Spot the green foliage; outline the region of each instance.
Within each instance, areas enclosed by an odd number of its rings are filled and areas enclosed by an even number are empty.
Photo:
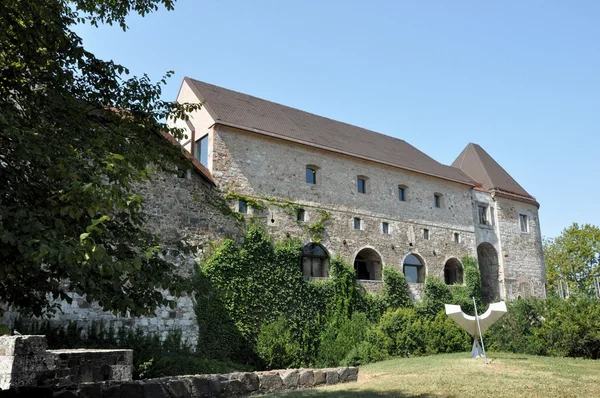
[[[81,38],[73,30],[75,25],[84,21],[117,23],[125,29],[125,18],[130,11],[144,16],[161,5],[172,10],[173,0],[126,0],[117,2],[104,0],[4,0],[0,9],[0,71],[0,145],[1,149],[0,186],[0,300],[23,314],[41,316],[57,310],[57,299],[71,301],[68,291],[84,294],[89,301],[98,301],[105,310],[135,315],[152,314],[159,305],[173,305],[174,301],[161,294],[160,290],[169,289],[172,296],[178,296],[186,286],[183,279],[172,272],[172,265],[161,259],[158,239],[144,228],[143,200],[136,192],[136,186],[151,180],[155,171],[172,173],[177,167],[190,168],[182,159],[181,151],[162,137],[160,132],[168,132],[179,138],[184,131],[168,128],[165,120],[186,118],[185,114],[200,106],[160,100],[162,89],[170,72],[156,84],[146,76],[130,77],[126,68],[111,61],[103,61],[84,49]]]
[[[449,288],[443,281],[436,277],[432,276],[428,276],[425,278],[424,289],[424,295],[423,299],[416,307],[419,314],[432,320],[439,312],[444,310],[444,304],[451,303],[453,299]]]
[[[331,213],[324,210],[319,210],[320,218],[312,224],[307,224],[306,228],[310,236],[312,242],[321,243],[323,232],[324,234],[327,221],[331,219]]]
[[[23,334],[43,334],[47,336],[49,349],[88,348],[108,349],[113,348],[133,349],[133,375],[135,379],[161,377],[187,374],[210,373],[228,373],[234,371],[245,371],[253,369],[247,365],[236,364],[228,360],[220,361],[206,358],[191,350],[190,346],[182,341],[181,331],[175,330],[170,332],[162,342],[158,334],[144,334],[141,329],[132,329],[124,326],[118,329],[111,326],[107,328],[103,322],[94,322],[86,329],[78,326],[75,322],[71,322],[65,327],[54,327],[47,321],[40,323],[34,321],[26,325],[18,320],[13,328]]]
[[[522,299],[508,303],[508,313],[492,326],[486,334],[486,338],[491,349],[527,354],[578,357],[600,359],[600,301],[583,296],[579,297],[573,294],[567,301],[556,298],[542,299]]]
[[[456,285],[451,287],[452,297],[452,303],[455,304],[460,305],[462,310],[469,315],[474,315],[473,297],[475,297],[478,313],[482,313],[488,308],[483,302],[481,286],[481,276],[477,261],[472,257],[467,255],[462,258],[461,261],[463,265],[463,275],[464,285]]]
[[[269,324],[263,324],[260,330],[257,341],[257,350],[258,354],[263,361],[267,369],[277,369],[302,366],[297,361],[300,356],[300,346],[298,341],[293,338],[294,337],[288,322],[284,317],[280,317],[277,321]]]
[[[351,318],[334,318],[329,324],[321,336],[320,344],[317,361],[317,366],[322,367],[331,367],[338,366],[346,357],[351,350],[364,340],[365,334],[369,325],[366,315],[364,313],[354,312]]]
[[[452,320],[442,311],[437,314],[433,321],[426,321],[425,330],[425,350],[427,354],[433,354],[459,352],[468,351],[471,347],[472,343],[472,339],[468,333]]]
[[[332,277],[334,303],[333,304],[333,318],[351,318],[352,314],[361,304],[362,299],[361,290],[356,281],[356,275],[355,270],[346,264],[340,258],[335,258],[330,260],[330,273]]]
[[[384,283],[383,290],[383,297],[388,308],[396,309],[397,308],[409,308],[413,306],[409,293],[408,285],[405,277],[403,273],[392,267],[383,267],[383,279]]]
[[[593,286],[593,276],[600,277],[600,228],[589,224],[581,225],[573,223],[570,227],[566,228],[559,237],[552,239],[545,239],[543,243],[544,256],[546,265],[547,282],[549,294],[555,294],[558,290],[558,281],[561,279],[569,285],[569,291],[584,294],[590,297],[595,297],[595,292]]]

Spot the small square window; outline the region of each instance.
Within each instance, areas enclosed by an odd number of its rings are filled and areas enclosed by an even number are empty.
[[[316,175],[317,175],[317,171],[316,168],[312,167],[306,167],[306,182],[310,184],[316,184],[317,180]]]
[[[423,237],[425,240],[429,240],[429,235],[430,237],[429,231],[428,229],[424,229],[423,232]]]
[[[359,193],[366,193],[366,179],[362,178],[358,177],[360,178],[357,178],[357,188]]]
[[[488,225],[488,216],[487,218],[488,207],[486,206],[478,205],[478,214],[479,224],[484,225]]]
[[[354,218],[353,225],[355,230],[361,230],[362,228],[362,220],[359,218]]]
[[[522,232],[529,232],[528,217],[527,215],[523,214],[519,214],[520,226],[521,233]]]
[[[460,243],[460,234],[456,232],[454,234],[454,242],[456,243]]]
[[[389,234],[389,223],[385,222],[383,222],[382,225],[382,233],[387,234]]]
[[[297,212],[297,220],[298,222],[302,222],[306,221],[305,216],[306,218],[306,214],[304,209],[298,209]]]
[[[243,214],[247,214],[248,208],[246,200],[244,200],[240,199],[238,203],[238,211]]]
[[[434,206],[437,208],[441,208],[441,194],[434,194]]]

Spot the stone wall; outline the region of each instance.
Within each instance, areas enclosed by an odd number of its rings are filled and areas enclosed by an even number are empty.
[[[174,174],[156,174],[151,181],[139,187],[139,193],[143,195],[145,202],[145,212],[149,215],[148,227],[158,235],[164,243],[163,256],[174,263],[173,272],[191,275],[197,263],[197,259],[202,256],[207,242],[229,237],[241,242],[243,234],[242,224],[229,214],[224,214],[225,202],[210,184],[194,172],[183,178],[179,178]],[[178,298],[176,308],[159,308],[154,317],[142,317],[116,316],[110,312],[106,312],[96,303],[88,303],[85,297],[71,292],[72,303],[61,302],[61,311],[57,312],[50,320],[53,325],[66,325],[70,320],[75,322],[86,331],[92,321],[103,321],[106,327],[122,328],[141,328],[148,333],[157,333],[164,339],[171,330],[181,331],[183,340],[195,346],[198,336],[198,328],[195,318],[193,297],[185,296]],[[177,244],[183,241],[199,247],[199,252],[185,255],[177,248]],[[2,323],[12,326],[18,314],[7,310]],[[168,296],[168,292],[163,293]]]
[[[288,236],[300,237],[305,244],[312,240],[306,226],[318,220],[323,210],[332,214],[320,242],[330,255],[338,255],[352,265],[361,249],[370,249],[377,253],[382,265],[402,270],[403,259],[410,254],[415,254],[422,262],[427,274],[444,278],[444,264],[451,258],[459,259],[465,255],[476,255],[476,242],[473,223],[471,188],[468,186],[320,150],[219,126],[212,134],[215,152],[212,159],[213,174],[221,190],[249,196],[260,199],[266,196],[283,201],[292,201],[304,208],[307,219],[301,224],[287,209],[272,204],[265,210],[258,211],[250,209],[251,216],[262,218],[270,233],[279,239]],[[317,185],[305,183],[305,165],[318,165]],[[356,179],[359,174],[368,177],[366,194],[357,193]],[[442,208],[434,208],[434,193],[443,193]],[[406,201],[399,201],[397,190],[399,185],[405,186]],[[362,219],[362,229],[356,230],[353,226],[354,216]],[[368,291],[379,291],[376,284],[364,283]],[[389,224],[389,234],[382,233],[382,221]],[[421,297],[417,286],[411,291],[415,297]],[[429,239],[424,238],[424,229],[429,231]],[[230,201],[230,206],[236,210],[236,201]],[[381,279],[380,269],[374,279]],[[455,234],[459,234],[459,242],[455,242]]]
[[[57,396],[75,398],[102,398],[106,397],[149,398],[238,397],[275,392],[280,392],[357,381],[358,373],[358,368],[352,367],[341,367],[325,369],[291,369],[262,372],[244,372],[219,375],[195,375],[143,380],[139,381],[92,383],[53,388],[24,388],[5,391],[0,391],[0,398],[7,397],[18,397]]]
[[[0,389],[6,390],[12,387],[16,388],[24,386],[65,386],[87,382],[94,382],[114,380],[121,381],[128,381],[132,379],[132,368],[133,354],[132,350],[89,350],[85,349],[71,350],[47,350],[47,342],[45,336],[0,336]]]

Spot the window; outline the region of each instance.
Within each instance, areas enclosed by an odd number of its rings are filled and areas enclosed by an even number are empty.
[[[362,228],[362,220],[359,218],[354,218],[353,225],[355,230],[361,230]]]
[[[456,232],[454,234],[454,242],[456,243],[460,243],[460,234]]]
[[[306,183],[312,184],[316,184],[317,182],[317,168],[312,166],[307,166],[306,169]]]
[[[486,206],[478,205],[478,214],[479,224],[484,225],[488,225],[488,220],[487,215],[488,207]]]
[[[423,232],[423,237],[425,240],[429,240],[429,231],[428,229],[424,229]]]
[[[304,209],[298,209],[297,212],[297,220],[298,222],[302,222],[306,221],[306,214]]]
[[[366,193],[366,178],[362,177],[357,177],[357,188],[359,193]]]
[[[529,232],[528,220],[528,216],[524,214],[519,214],[520,226],[521,233],[522,232]]]
[[[207,166],[208,164],[208,134],[196,141],[196,146],[195,157],[199,160],[202,165]]]
[[[302,274],[306,277],[329,277],[329,255],[324,247],[315,243],[309,243],[303,247],[302,254]]]
[[[405,187],[401,186],[399,186],[398,189],[398,197],[399,201],[405,201]]]
[[[419,258],[413,254],[409,254],[405,259],[403,263],[403,271],[405,276],[408,283],[423,283],[425,275],[423,264]]]
[[[248,207],[247,206],[247,202],[244,200],[240,199],[238,203],[238,211],[243,214],[247,214]]]
[[[387,234],[389,234],[389,223],[385,222],[382,222],[382,233]]]
[[[434,194],[434,206],[437,208],[441,208],[442,204],[442,196],[443,195],[435,193],[437,194]]]

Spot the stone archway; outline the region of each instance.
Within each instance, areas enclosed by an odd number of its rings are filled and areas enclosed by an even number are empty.
[[[329,277],[329,255],[326,249],[322,245],[315,243],[307,243],[302,250],[302,274],[306,277]]]
[[[382,280],[382,262],[381,257],[376,250],[369,248],[361,249],[356,256],[354,262],[354,267],[356,274],[358,280]]]
[[[463,284],[463,270],[462,265],[457,258],[451,258],[446,261],[444,268],[444,279],[446,284],[449,285],[459,284]]]
[[[482,294],[484,301],[489,303],[500,297],[499,278],[499,263],[497,251],[490,243],[484,242],[477,247],[477,254],[482,283]]]

